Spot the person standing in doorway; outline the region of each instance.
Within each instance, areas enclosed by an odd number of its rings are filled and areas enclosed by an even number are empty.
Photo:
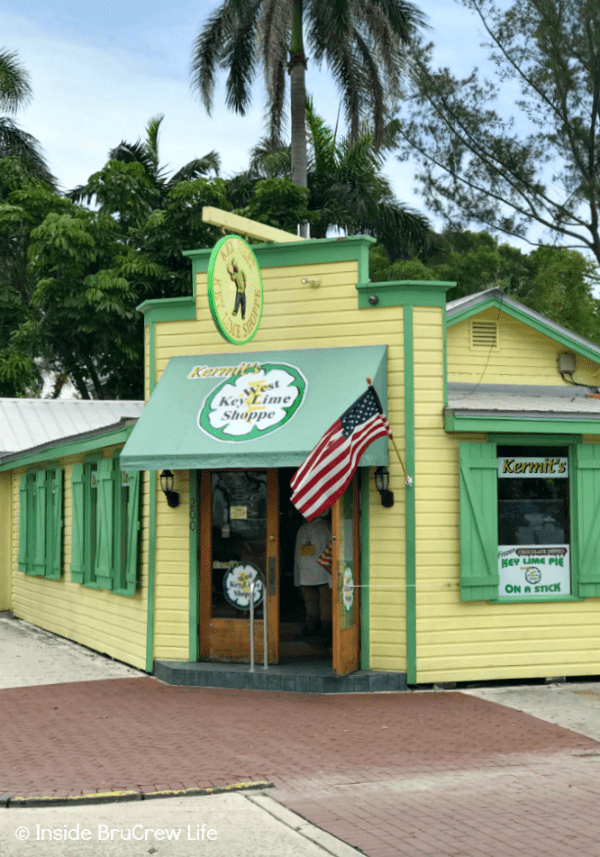
[[[312,521],[306,521],[301,525],[296,536],[294,570],[294,584],[299,587],[305,606],[305,621],[302,635],[307,636],[321,633],[326,639],[331,636],[332,619],[331,596],[332,583],[331,566],[331,528],[324,514]]]

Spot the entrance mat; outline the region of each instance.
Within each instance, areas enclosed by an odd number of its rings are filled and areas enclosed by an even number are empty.
[[[406,674],[360,670],[341,677],[334,676],[330,665],[314,663],[290,663],[270,665],[266,671],[261,664],[256,664],[254,672],[250,672],[248,664],[172,661],[156,660],[154,664],[154,676],[165,683],[174,685],[312,693],[352,693],[395,692],[407,690]]]

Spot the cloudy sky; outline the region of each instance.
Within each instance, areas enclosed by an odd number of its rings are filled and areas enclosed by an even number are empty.
[[[34,92],[33,102],[16,116],[18,123],[41,142],[51,169],[65,190],[82,183],[105,163],[108,150],[123,140],[134,141],[143,135],[148,119],[161,112],[165,115],[160,138],[161,160],[174,169],[214,148],[221,154],[223,175],[227,176],[247,166],[248,151],[263,133],[263,92],[257,87],[251,111],[243,118],[227,111],[216,96],[214,113],[209,117],[190,88],[189,69],[193,42],[204,21],[220,3],[215,0],[174,0],[169,5],[152,0],[40,0],[0,0],[1,46],[16,51],[31,75]],[[485,55],[477,47],[482,37],[476,19],[454,0],[423,0],[416,3],[427,13],[439,63],[465,73]],[[324,67],[320,72],[309,65],[308,90],[314,95],[317,111],[333,124],[338,110],[338,97]],[[419,198],[413,194],[412,167],[398,164],[392,157],[385,168],[400,199],[420,208]]]

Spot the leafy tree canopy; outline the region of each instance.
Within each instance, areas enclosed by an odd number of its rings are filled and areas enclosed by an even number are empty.
[[[589,249],[600,262],[600,71],[600,6],[596,0],[515,0],[507,7],[489,0],[460,0],[479,16],[496,74],[493,80],[484,79],[476,68],[466,79],[456,78],[448,68],[434,69],[431,58],[431,47],[418,42],[411,54],[412,90],[402,109],[402,158],[418,158],[418,176],[428,206],[457,230],[475,222],[504,233],[528,238],[532,224],[543,227],[553,239],[560,239],[568,246]],[[514,115],[505,119],[506,107],[497,108],[498,99],[514,103]]]

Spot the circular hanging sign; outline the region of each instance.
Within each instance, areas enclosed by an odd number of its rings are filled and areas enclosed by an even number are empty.
[[[280,428],[292,418],[302,403],[307,383],[305,378],[298,368],[288,364],[264,363],[257,366],[249,373],[225,380],[207,395],[198,414],[198,427],[210,436],[225,442],[242,442],[254,440]]]
[[[208,274],[208,293],[209,303],[214,322],[221,335],[229,342],[235,345],[242,345],[248,342],[255,336],[261,320],[263,305],[263,287],[260,268],[250,245],[239,236],[224,236],[214,247],[209,261]]]
[[[227,601],[234,607],[241,610],[250,610],[250,584],[254,581],[254,608],[258,607],[263,601],[265,590],[265,583],[264,576],[260,569],[252,563],[241,563],[228,569],[223,578],[223,593]]]

